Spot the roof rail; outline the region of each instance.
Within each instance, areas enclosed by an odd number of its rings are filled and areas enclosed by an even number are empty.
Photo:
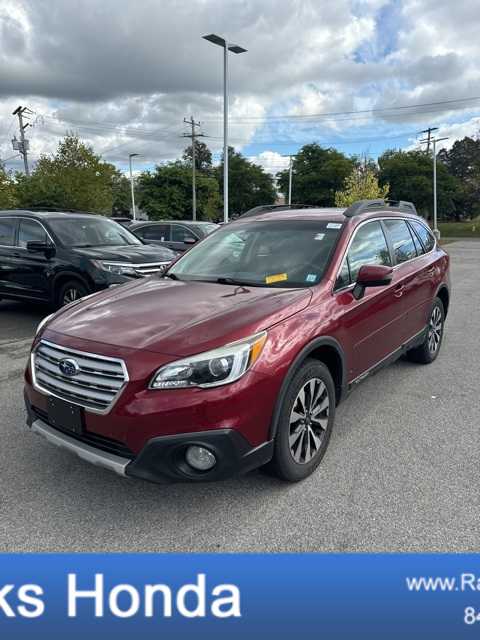
[[[373,209],[382,209],[386,208],[416,214],[417,212],[414,204],[407,201],[397,200],[399,201],[384,199],[374,199],[370,200],[364,199],[366,200],[360,200],[354,203],[347,208],[344,213],[344,216],[349,218]]]
[[[250,217],[264,212],[273,211],[277,211],[295,209],[315,208],[314,205],[298,204],[281,204],[279,205],[260,205],[255,207],[240,215],[239,218]]]

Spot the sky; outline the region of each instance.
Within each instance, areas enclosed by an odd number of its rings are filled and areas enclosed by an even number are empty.
[[[66,132],[75,132],[107,160],[126,171],[129,153],[142,154],[134,160],[137,172],[180,157],[186,145],[184,118],[194,117],[217,161],[223,145],[223,50],[201,38],[214,32],[247,49],[247,53],[229,55],[230,117],[230,144],[273,174],[288,165],[287,155],[296,153],[303,144],[315,142],[347,153],[375,158],[388,148],[416,149],[425,127],[438,127],[437,137],[447,137],[446,146],[467,135],[476,135],[480,128],[480,50],[478,0],[100,0],[0,0],[0,158],[9,169],[22,169],[22,159],[13,157],[11,137],[18,134],[18,123],[12,112],[19,104],[32,110],[27,131],[32,165],[43,154],[52,154]]]

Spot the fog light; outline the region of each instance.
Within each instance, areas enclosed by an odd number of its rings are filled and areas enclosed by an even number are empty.
[[[199,471],[207,471],[214,467],[216,463],[216,457],[212,452],[202,446],[192,445],[186,451],[185,458],[188,464],[193,468]]]

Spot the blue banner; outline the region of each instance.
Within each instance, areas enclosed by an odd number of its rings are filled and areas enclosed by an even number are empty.
[[[268,637],[296,639],[301,637],[390,639],[421,638],[480,638],[480,555],[393,554],[264,554],[238,555],[216,554],[9,554],[0,556],[0,633],[2,638],[94,639],[108,637],[154,639],[164,638],[189,639],[195,638],[226,639]]]

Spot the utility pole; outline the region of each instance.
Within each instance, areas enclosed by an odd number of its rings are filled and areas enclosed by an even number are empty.
[[[27,152],[29,147],[29,141],[25,137],[25,129],[31,125],[27,122],[25,125],[23,122],[24,114],[28,115],[34,113],[27,107],[19,106],[11,115],[17,115],[19,123],[20,142],[14,137],[12,141],[13,150],[19,151],[22,155],[24,160],[25,175],[29,176],[30,174],[28,162],[28,156]]]
[[[440,239],[440,232],[438,228],[437,219],[437,157],[436,146],[437,142],[443,141],[448,139],[448,137],[438,138],[428,136],[428,138],[420,141],[422,143],[427,143],[427,151],[431,141],[433,145],[433,232],[437,239]]]
[[[281,157],[288,157],[289,159],[289,177],[288,198],[288,205],[291,205],[292,197],[292,193],[293,171],[293,159],[297,156],[292,154],[290,155],[285,155]]]
[[[192,142],[192,218],[195,222],[196,218],[196,138],[205,136],[201,133],[196,134],[196,126],[200,127],[200,122],[195,122],[192,115],[189,121],[184,117],[184,123],[191,125],[191,134],[183,134],[182,138],[183,137],[190,137]]]
[[[136,219],[136,208],[135,203],[134,186],[134,182],[132,166],[132,158],[139,156],[141,154],[135,153],[129,153],[129,173],[130,177],[131,197],[131,204],[132,208],[133,220],[134,222]]]
[[[426,134],[427,134],[427,140],[426,138],[427,146],[427,154],[430,150],[430,148],[431,136],[432,132],[438,130],[438,127],[430,127],[425,130],[424,130],[419,133]]]

